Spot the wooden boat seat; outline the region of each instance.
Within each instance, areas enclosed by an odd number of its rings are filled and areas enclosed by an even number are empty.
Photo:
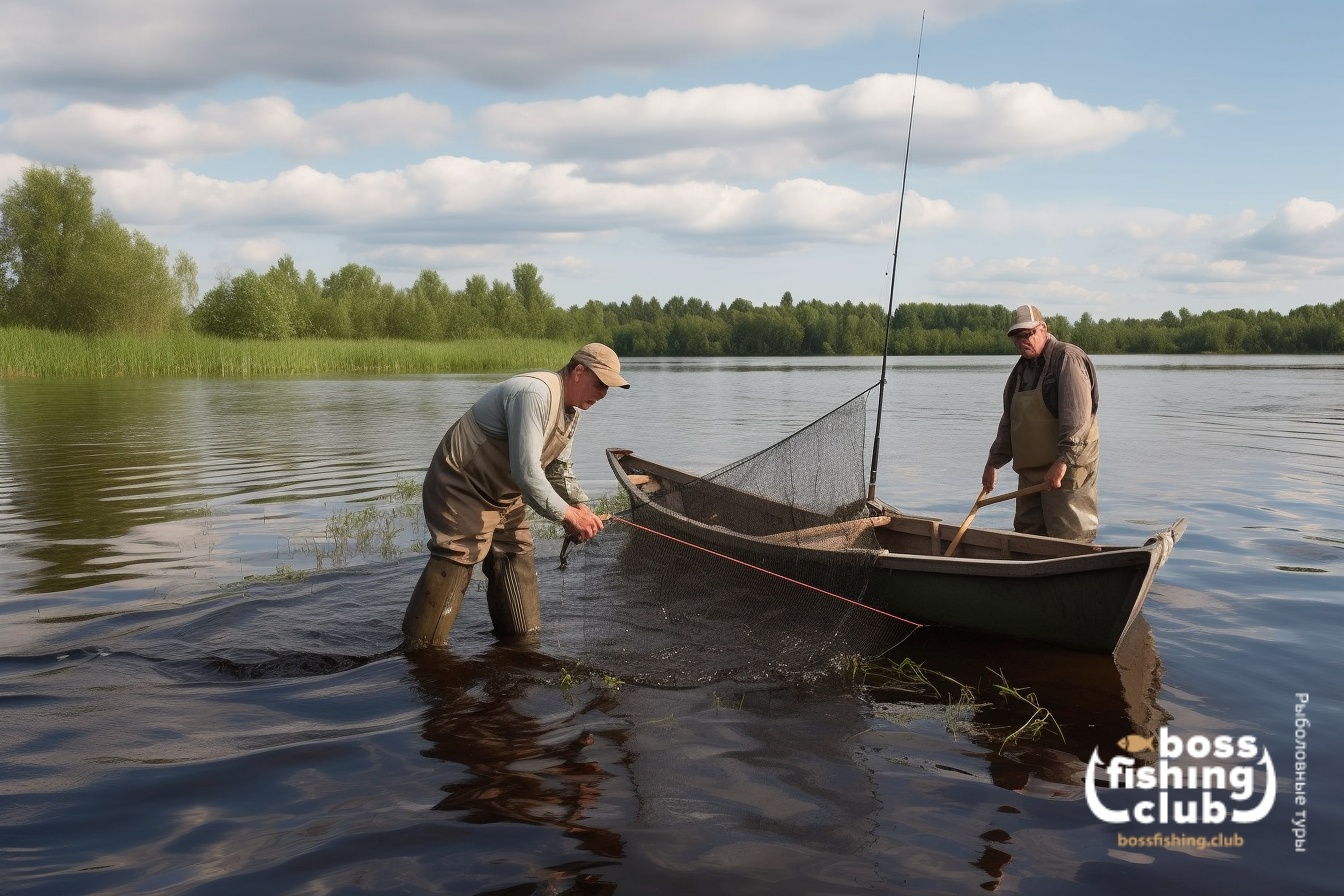
[[[763,541],[775,544],[824,549],[832,549],[853,547],[859,536],[867,530],[889,524],[892,518],[888,516],[878,516],[855,520],[825,524],[804,529],[787,531],[759,537]]]

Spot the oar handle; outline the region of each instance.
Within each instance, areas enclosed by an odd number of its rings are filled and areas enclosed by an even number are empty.
[[[977,509],[981,507],[1044,491],[1049,488],[1048,483],[1044,482],[1001,495],[990,498],[984,498],[985,491],[981,493],[981,497],[977,500],[975,505]]]
[[[1048,483],[1041,483],[991,498],[986,497],[989,491],[988,487],[982,489],[970,512],[961,525],[945,553],[944,557],[952,557],[978,510],[982,507],[1043,491],[1048,488]]]
[[[960,543],[965,533],[981,505],[981,502],[989,491],[989,487],[984,487],[974,503],[972,508],[955,535],[944,555],[946,557],[951,557]]]

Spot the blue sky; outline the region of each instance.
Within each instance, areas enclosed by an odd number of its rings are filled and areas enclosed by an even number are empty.
[[[895,301],[1035,303],[1051,314],[1149,318],[1173,309],[1280,309],[1344,299],[1344,3],[1192,0],[923,0],[621,0],[269,0],[9,0],[0,41],[0,183],[9,184],[30,164],[75,165],[94,179],[97,204],[171,250],[191,253],[207,289],[222,275],[265,269],[284,253],[322,277],[354,261],[403,286],[429,267],[457,287],[474,273],[507,280],[515,263],[534,262],[560,305],[654,297],[776,303],[786,289],[797,299],[886,302],[921,14],[924,20]]]

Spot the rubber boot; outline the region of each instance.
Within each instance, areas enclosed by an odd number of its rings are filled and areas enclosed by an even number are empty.
[[[496,637],[502,638],[535,633],[540,630],[539,584],[536,572],[534,552],[512,554],[490,553],[482,566],[488,579],[487,602]]]
[[[416,585],[407,607],[402,626],[404,635],[403,648],[408,651],[418,650],[433,646],[444,646],[459,614],[465,592],[471,580],[472,569],[438,556],[431,556]]]

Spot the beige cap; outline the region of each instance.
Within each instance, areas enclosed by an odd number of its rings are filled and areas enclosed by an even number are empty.
[[[602,343],[590,343],[577,350],[571,358],[571,363],[580,363],[592,371],[608,387],[630,388],[630,383],[620,375],[620,360],[612,349]]]
[[[1012,321],[1007,332],[1012,333],[1021,329],[1031,328],[1037,323],[1045,321],[1037,306],[1027,304],[1019,306],[1015,309]]]

